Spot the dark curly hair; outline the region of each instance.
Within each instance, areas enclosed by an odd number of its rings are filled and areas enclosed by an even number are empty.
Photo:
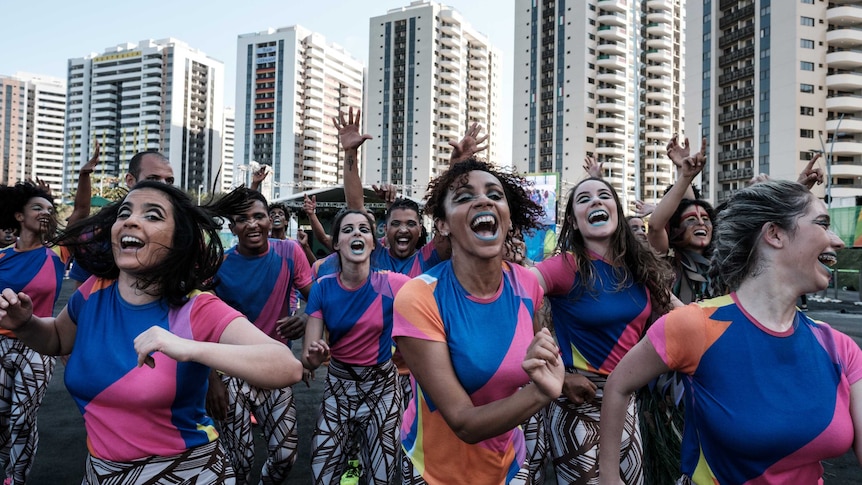
[[[513,172],[501,170],[486,162],[480,161],[474,158],[470,158],[454,164],[446,171],[429,183],[425,199],[425,214],[431,215],[435,221],[446,219],[444,202],[449,191],[455,189],[456,185],[466,182],[469,173],[473,171],[484,171],[496,177],[500,182],[510,209],[511,226],[505,240],[506,248],[511,250],[515,249],[512,242],[514,235],[542,226],[541,222],[544,216],[544,209],[530,198],[526,189],[531,185],[525,178]]]
[[[616,214],[618,223],[611,240],[611,263],[617,277],[620,282],[617,291],[621,290],[632,283],[641,284],[648,288],[658,313],[665,313],[671,309],[671,289],[674,279],[674,274],[669,264],[657,256],[651,248],[639,242],[628,224],[624,223],[623,206],[614,188],[604,179],[591,177],[583,180],[570,190],[567,197],[564,222],[560,231],[557,251],[561,253],[572,252],[576,263],[581,287],[588,293],[594,292],[596,288],[596,278],[595,269],[581,232],[575,229],[574,221],[574,199],[578,188],[587,181],[598,181],[609,189],[616,204]]]
[[[53,197],[49,193],[30,181],[17,182],[14,186],[0,185],[0,228],[7,229],[15,229],[20,233],[21,226],[19,221],[15,218],[15,214],[24,212],[25,207],[30,199],[37,197],[47,199],[53,206]]]
[[[283,203],[279,202],[274,202],[268,205],[268,212],[272,212],[273,210],[280,209],[285,215],[289,217],[290,216],[290,212],[288,208]]]
[[[180,306],[192,290],[205,290],[211,288],[213,279],[223,259],[224,251],[219,235],[222,224],[221,218],[246,211],[251,201],[242,190],[237,189],[216,200],[211,200],[201,206],[196,206],[185,192],[171,185],[159,182],[144,181],[137,184],[129,193],[144,189],[156,190],[164,194],[171,203],[175,227],[171,246],[162,261],[138,274],[138,289],[166,298],[171,306]],[[113,258],[111,232],[124,199],[104,208],[98,213],[69,227],[56,238],[55,242],[70,249],[77,263],[92,274],[113,280],[119,276],[119,270]]]

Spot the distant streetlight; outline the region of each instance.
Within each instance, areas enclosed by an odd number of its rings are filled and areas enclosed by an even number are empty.
[[[200,207],[201,203],[201,196],[204,189],[203,183],[198,186],[198,198],[197,203]]]
[[[835,139],[842,133],[839,133],[840,126],[844,118],[845,114],[841,113],[831,138],[830,147],[828,152],[825,151],[825,146],[822,138],[822,134],[818,133],[819,140],[821,145],[821,153],[826,153],[826,189],[825,187],[826,194],[827,208],[831,210],[831,204],[832,200],[831,193],[832,180],[831,175],[831,169]]]

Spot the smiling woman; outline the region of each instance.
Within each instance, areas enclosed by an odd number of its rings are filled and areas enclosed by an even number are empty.
[[[844,244],[829,228],[829,216],[824,203],[798,183],[769,180],[738,191],[718,218],[716,240],[710,271],[714,292],[730,291],[726,295],[674,310],[657,321],[647,332],[647,336],[626,355],[608,379],[602,411],[601,449],[613,449],[619,445],[625,406],[633,392],[661,373],[673,370],[686,374],[686,432],[682,445],[682,483],[713,484],[778,483],[823,483],[822,459],[844,455],[852,446],[858,459],[862,457],[862,351],[849,337],[810,319],[794,305],[800,294],[821,290],[827,287],[837,252]],[[601,455],[601,483],[618,483],[619,456],[611,453]]]
[[[434,216],[438,233],[451,241],[452,257],[406,284],[395,298],[395,326],[393,334],[413,375],[413,397],[407,408],[400,438],[404,451],[402,480],[404,484],[501,483],[530,479],[531,467],[520,425],[560,394],[563,370],[559,350],[548,330],[534,327],[533,315],[542,304],[542,293],[535,276],[523,267],[503,262],[504,247],[514,251],[514,235],[538,226],[543,209],[527,197],[524,179],[473,159],[454,164],[428,187],[426,211]]]
[[[247,207],[244,196],[233,193],[210,205],[198,207],[180,189],[158,182],[140,182],[122,201],[73,226],[57,240],[73,250],[78,261],[95,275],[82,285],[55,319],[35,313],[30,289],[4,288],[0,297],[0,327],[14,332],[22,342],[47,355],[71,354],[65,372],[66,384],[84,417],[90,453],[86,463],[86,482],[94,484],[110,481],[187,481],[193,478],[199,483],[224,483],[234,477],[204,404],[210,366],[263,387],[280,387],[295,383],[301,376],[301,367],[288,348],[257,330],[248,320],[211,294],[201,292],[215,274],[223,254],[215,218]],[[196,460],[201,466],[185,466]]]

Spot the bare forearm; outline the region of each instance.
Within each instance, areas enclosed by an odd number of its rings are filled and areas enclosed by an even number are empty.
[[[197,342],[196,348],[190,360],[194,361],[247,381],[252,385],[264,388],[281,388],[289,386],[299,381],[302,376],[302,365],[293,355],[291,350],[286,346],[276,342],[264,344],[248,345],[235,345],[206,342]]]
[[[309,221],[311,225],[314,236],[330,251],[332,250],[331,245],[331,240],[329,235],[327,234],[320,221],[314,213],[309,214]]]
[[[344,154],[344,185],[345,199],[348,209],[355,210],[364,210],[364,195],[359,173],[358,162],[358,149],[355,148],[351,149],[345,149]]]
[[[71,345],[66,348],[62,345],[62,340],[57,330],[55,318],[42,318],[34,316],[23,325],[14,331],[16,337],[22,342],[33,349],[42,354],[49,355],[65,355],[71,352]]]
[[[621,442],[627,408],[630,395],[620,392],[617,387],[605,386],[601,411],[601,422],[599,447],[603,450],[620,450]],[[600,474],[603,483],[618,483],[620,466],[620,453],[601,453],[599,457]]]
[[[90,173],[82,171],[79,175],[77,187],[77,191],[75,197],[72,214],[68,217],[67,225],[70,225],[89,216],[91,205],[91,195],[92,191]]]
[[[546,397],[531,383],[510,396],[484,405],[466,409],[459,415],[446,421],[459,438],[468,443],[475,443],[498,436],[517,427],[549,403],[550,399]]]

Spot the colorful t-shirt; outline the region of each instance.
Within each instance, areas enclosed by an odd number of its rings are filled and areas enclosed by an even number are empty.
[[[387,271],[373,271],[369,276],[365,284],[355,289],[347,289],[340,282],[337,274],[327,275],[319,279],[312,287],[306,311],[310,316],[322,319],[326,326],[331,354],[333,358],[350,365],[361,366],[372,366],[388,361],[392,356],[392,330],[393,302],[396,294],[410,278],[404,275]]]
[[[246,256],[239,253],[236,246],[226,251],[224,260],[217,273],[215,291],[218,296],[232,307],[240,311],[261,330],[274,339],[284,343],[284,339],[277,333],[277,320],[289,316],[293,310],[290,305],[291,296],[294,290],[310,285],[312,281],[310,267],[301,246],[293,240],[268,239],[269,249],[262,255]]]
[[[823,468],[819,460],[843,455],[854,443],[854,430],[850,412],[850,386],[862,378],[862,351],[849,337],[798,312],[793,327],[785,333],[777,333],[762,326],[740,306],[735,293],[677,309],[657,321],[647,332],[647,337],[662,359],[670,368],[686,374],[686,411],[681,470],[699,484],[749,484],[822,483]]]
[[[394,337],[408,337],[447,344],[455,373],[474,404],[480,406],[512,395],[530,380],[521,365],[533,336],[533,315],[542,303],[542,291],[535,276],[524,268],[504,262],[502,283],[498,293],[491,298],[481,299],[469,295],[456,278],[451,263],[447,261],[405,284],[395,299]],[[504,483],[512,479],[526,459],[523,430],[518,428],[475,444],[466,444],[449,427],[432,399],[413,380],[414,397],[404,414],[401,436],[402,446],[416,469],[429,484],[450,484],[455,478],[462,483]]]
[[[159,352],[154,353],[155,367],[138,366],[133,340],[152,326],[159,326],[181,337],[198,341],[218,342],[226,326],[241,315],[210,293],[195,294],[180,308],[171,308],[162,300],[142,305],[132,305],[121,298],[116,281],[92,277],[85,282],[69,300],[67,311],[77,328],[73,350],[65,371],[65,383],[84,418],[88,448],[93,457],[124,462],[148,456],[170,456],[215,440],[219,436],[205,410],[205,399],[210,368],[196,362],[178,362]]]
[[[26,251],[15,250],[14,245],[0,250],[0,289],[9,288],[16,292],[24,292],[33,300],[33,314],[42,317],[51,317],[53,313],[53,307],[60,293],[64,271],[64,265],[60,257],[52,248],[42,247]],[[0,329],[0,335],[15,337],[11,331]]]
[[[651,304],[648,291],[643,285],[630,283],[618,290],[620,278],[615,274],[613,266],[594,253],[591,253],[595,279],[594,291],[585,290],[580,283],[576,261],[570,252],[551,257],[535,266],[545,280],[556,335],[565,366],[607,375],[612,371],[620,360],[642,337],[651,314]]]
[[[433,240],[407,258],[398,258],[391,254],[390,250],[379,241],[371,255],[370,263],[372,270],[386,270],[415,277],[430,269],[443,261]],[[319,278],[325,275],[337,273],[340,269],[339,254],[335,252],[320,260],[316,261],[313,267],[314,277]]]

